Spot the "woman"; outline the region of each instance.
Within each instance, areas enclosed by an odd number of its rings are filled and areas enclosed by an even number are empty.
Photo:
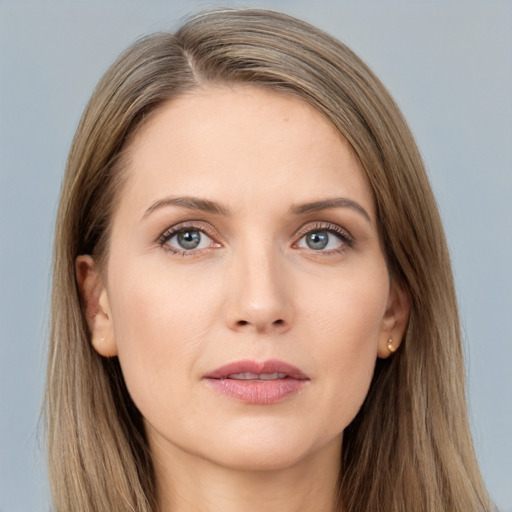
[[[46,400],[50,476],[56,510],[123,510],[152,511],[269,509],[327,511],[487,511],[492,509],[476,464],[467,421],[459,324],[449,258],[437,208],[412,136],[390,95],[366,66],[342,44],[309,25],[281,14],[255,10],[226,10],[197,15],[174,34],[156,34],[138,42],[124,53],[101,80],[84,114],[73,143],[63,187],[56,231],[52,328]]]

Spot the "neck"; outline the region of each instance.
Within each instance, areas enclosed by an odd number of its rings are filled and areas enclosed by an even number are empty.
[[[261,512],[261,510],[280,510],[284,512],[336,512],[340,463],[340,443],[337,439],[332,446],[328,446],[311,456],[288,467],[266,470],[233,469],[221,466],[210,461],[182,451],[178,448],[165,446],[165,451],[153,450],[159,500],[159,512],[187,512],[191,510],[198,512],[240,512]]]

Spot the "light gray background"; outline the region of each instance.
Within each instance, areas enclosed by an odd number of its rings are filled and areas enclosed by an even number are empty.
[[[245,5],[278,9],[310,21],[345,41],[376,71],[398,101],[418,139],[440,205],[451,248],[467,348],[471,417],[478,455],[487,485],[501,510],[512,510],[512,274],[512,3],[491,1],[287,1],[246,1]],[[49,510],[48,495],[38,419],[44,376],[44,355],[52,232],[60,181],[71,138],[83,108],[97,80],[121,50],[142,34],[173,27],[184,14],[216,3],[172,0],[166,2],[0,1],[0,512],[25,512]]]

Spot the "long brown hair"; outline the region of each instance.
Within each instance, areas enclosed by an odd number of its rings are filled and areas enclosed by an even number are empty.
[[[99,83],[85,111],[72,144],[63,185],[57,221],[54,252],[52,313],[46,400],[49,469],[55,510],[88,512],[110,510],[156,511],[157,501],[152,463],[140,417],[127,392],[117,358],[103,359],[92,348],[75,275],[75,260],[79,254],[91,254],[101,263],[108,253],[110,221],[123,179],[123,153],[135,132],[165,103],[190,89],[210,84],[245,83],[285,92],[304,100],[325,116],[349,141],[362,163],[374,193],[381,239],[391,274],[410,295],[411,311],[406,335],[399,351],[391,358],[378,361],[368,396],[355,419],[344,432],[340,484],[340,507],[347,512],[389,512],[490,511],[492,507],[478,471],[467,419],[461,337],[450,260],[438,211],[415,141],[392,98],[366,65],[343,44],[308,24],[285,15],[269,11],[228,9],[202,13],[188,20],[175,34],[159,33],[136,42],[112,66]]]

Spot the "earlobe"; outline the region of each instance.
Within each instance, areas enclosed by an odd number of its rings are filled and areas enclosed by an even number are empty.
[[[409,318],[410,308],[410,299],[408,293],[394,281],[392,281],[389,294],[388,302],[382,325],[377,354],[379,358],[387,358],[398,350],[403,339]]]
[[[76,262],[76,269],[77,281],[81,296],[84,310],[91,337],[91,342],[95,350],[101,355],[105,357],[111,357],[117,355],[117,346],[115,338],[107,291],[99,271],[96,267],[94,260],[90,255],[82,255],[77,257]]]

